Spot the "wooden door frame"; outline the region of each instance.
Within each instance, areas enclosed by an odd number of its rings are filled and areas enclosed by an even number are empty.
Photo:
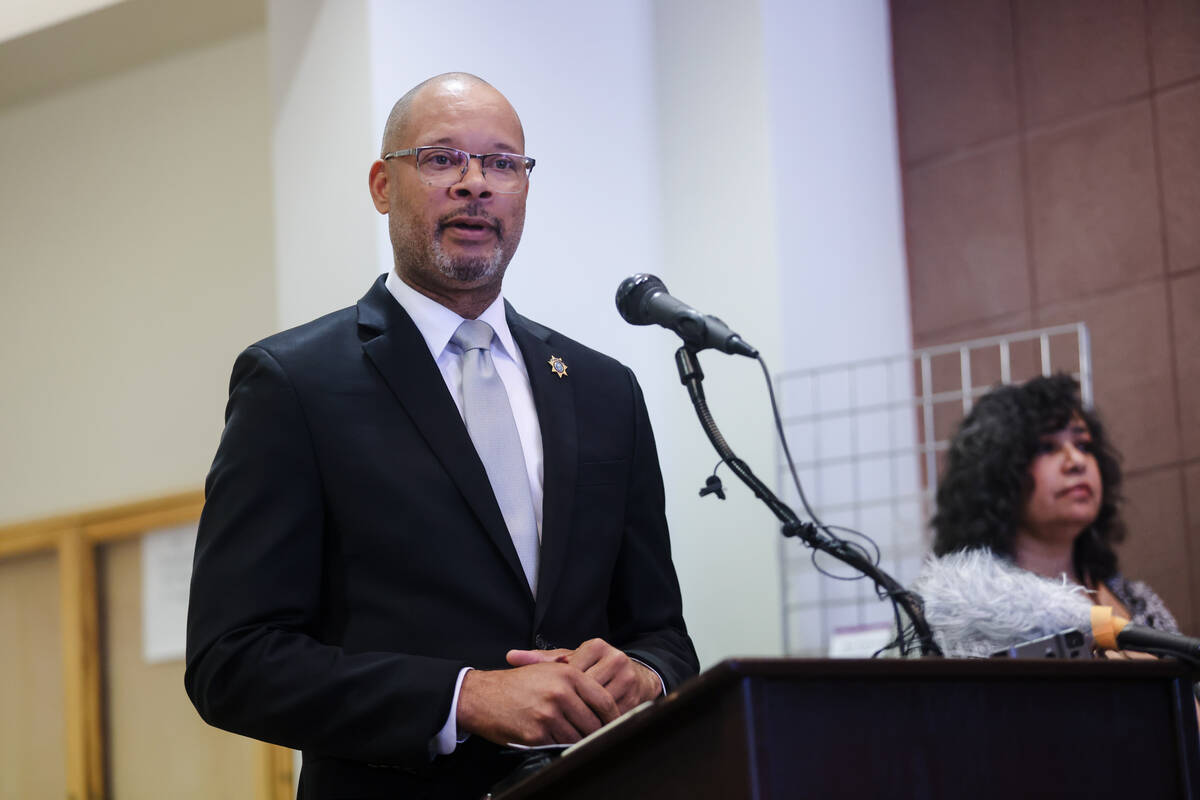
[[[140,537],[154,530],[198,520],[204,503],[202,491],[186,491],[133,502],[0,526],[0,560],[47,552],[56,553],[59,585],[65,720],[65,769],[68,800],[105,800],[107,791],[107,764],[102,712],[103,700],[99,632],[99,606],[95,551],[102,544]],[[288,749],[261,742],[257,744],[255,800],[290,800],[294,782],[293,753]]]

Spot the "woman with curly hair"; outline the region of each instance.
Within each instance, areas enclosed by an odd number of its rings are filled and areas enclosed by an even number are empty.
[[[1095,604],[1106,605],[1137,623],[1176,633],[1178,625],[1159,597],[1143,583],[1126,580],[1119,571],[1114,546],[1124,538],[1125,526],[1120,516],[1120,466],[1097,415],[1081,403],[1078,384],[1065,374],[997,388],[978,400],[961,424],[950,445],[947,464],[938,489],[933,550],[936,555],[983,547],[1036,574],[1057,579],[1063,575],[1088,589]]]

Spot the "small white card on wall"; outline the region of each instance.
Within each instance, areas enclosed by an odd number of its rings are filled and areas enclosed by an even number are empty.
[[[143,658],[149,664],[183,659],[185,654],[187,609],[193,556],[197,532],[197,523],[190,523],[149,533],[142,538],[142,586]]]
[[[838,628],[833,631],[829,640],[829,658],[872,658],[876,652],[886,647],[896,635],[891,623],[874,623],[855,626]]]

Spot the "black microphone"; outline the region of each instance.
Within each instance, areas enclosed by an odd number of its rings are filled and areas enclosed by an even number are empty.
[[[674,331],[690,346],[697,350],[713,348],[726,353],[758,358],[758,351],[746,342],[717,317],[703,314],[670,295],[662,281],[657,276],[641,273],[621,281],[616,293],[616,306],[623,319],[634,326],[656,324]]]
[[[1200,662],[1200,639],[1180,634],[1162,631],[1134,623],[1114,614],[1112,607],[1094,607],[1091,611],[1092,633],[1098,645],[1109,649],[1128,650],[1173,656],[1195,664]]]

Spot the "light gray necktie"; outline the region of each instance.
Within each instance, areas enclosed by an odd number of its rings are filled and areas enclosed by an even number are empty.
[[[536,597],[539,550],[538,535],[522,447],[506,390],[496,370],[490,349],[494,332],[490,325],[480,320],[464,320],[450,340],[462,349],[462,384],[464,417],[469,434],[482,461],[532,592]]]

